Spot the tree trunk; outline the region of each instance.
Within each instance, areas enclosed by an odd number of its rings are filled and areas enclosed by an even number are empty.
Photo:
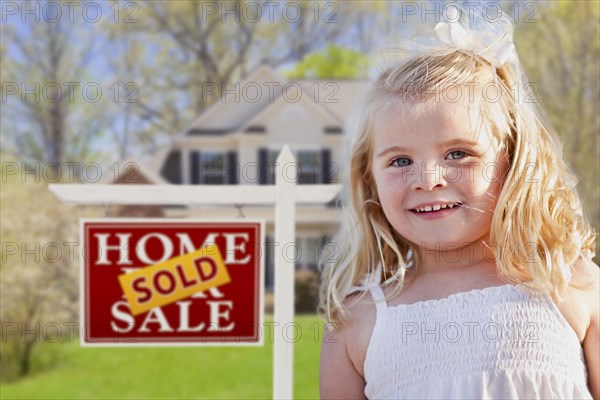
[[[28,375],[30,371],[30,363],[32,350],[37,339],[37,335],[33,341],[26,341],[24,349],[19,361],[20,369],[19,374],[23,377]]]

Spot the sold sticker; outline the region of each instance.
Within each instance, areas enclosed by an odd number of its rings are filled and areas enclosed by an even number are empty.
[[[217,245],[208,245],[195,252],[173,258],[167,261],[150,266],[131,273],[120,275],[118,279],[130,307],[131,315],[137,315],[148,311],[154,308],[169,304],[188,297],[195,293],[200,292],[229,283],[231,279]]]

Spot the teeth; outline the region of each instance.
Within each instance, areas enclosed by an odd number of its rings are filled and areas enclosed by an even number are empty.
[[[423,212],[438,211],[441,209],[452,208],[457,204],[436,204],[432,206],[426,206],[419,208],[416,209],[417,212]]]

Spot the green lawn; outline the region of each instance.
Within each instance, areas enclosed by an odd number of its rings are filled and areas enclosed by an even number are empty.
[[[31,376],[12,383],[2,383],[0,394],[1,399],[23,398],[52,399],[151,399],[204,398],[219,399],[270,398],[272,394],[272,342],[266,335],[264,347],[102,348],[81,348],[78,343],[44,344],[36,349],[41,358],[48,350],[43,347],[53,346],[51,352],[57,360],[53,367],[35,371]],[[303,334],[295,344],[294,363],[294,395],[295,399],[318,398],[318,361],[323,322],[315,316],[299,316],[295,319]]]

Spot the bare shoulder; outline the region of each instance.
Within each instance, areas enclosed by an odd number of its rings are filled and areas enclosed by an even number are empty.
[[[594,326],[597,328],[600,316],[600,267],[590,259],[582,259],[576,269],[576,273],[580,274],[584,282],[589,282],[589,287],[581,290],[582,305],[589,311],[590,318],[588,325],[588,332],[590,327]]]
[[[588,385],[593,398],[600,399],[600,282],[600,268],[590,259],[582,260],[578,268],[579,272],[584,280],[591,281],[590,287],[582,291],[582,305],[589,313],[588,325],[586,329],[582,343],[583,347],[588,375]]]
[[[556,302],[558,308],[577,334],[582,343],[584,339],[592,321],[598,321],[600,297],[600,268],[591,259],[581,258],[575,263],[571,284],[564,294],[564,300]]]
[[[354,294],[345,299],[344,304],[346,311],[345,317],[340,323],[332,324],[326,324],[321,351],[320,388],[321,398],[364,398],[364,385],[365,387],[363,364],[370,337],[375,321],[375,307],[371,296],[368,292]]]
[[[592,259],[586,258],[581,258],[576,266],[575,271],[577,279],[581,279],[583,283],[590,282],[590,287],[582,290],[583,296],[590,311],[598,313],[600,306],[600,268]]]
[[[376,316],[376,311],[374,302],[369,292],[360,292],[349,296],[344,302],[347,312],[347,316],[343,324],[340,329],[340,333],[345,334],[348,347],[348,352],[349,356],[360,375],[364,376],[363,367],[366,353],[372,332],[375,324]]]

